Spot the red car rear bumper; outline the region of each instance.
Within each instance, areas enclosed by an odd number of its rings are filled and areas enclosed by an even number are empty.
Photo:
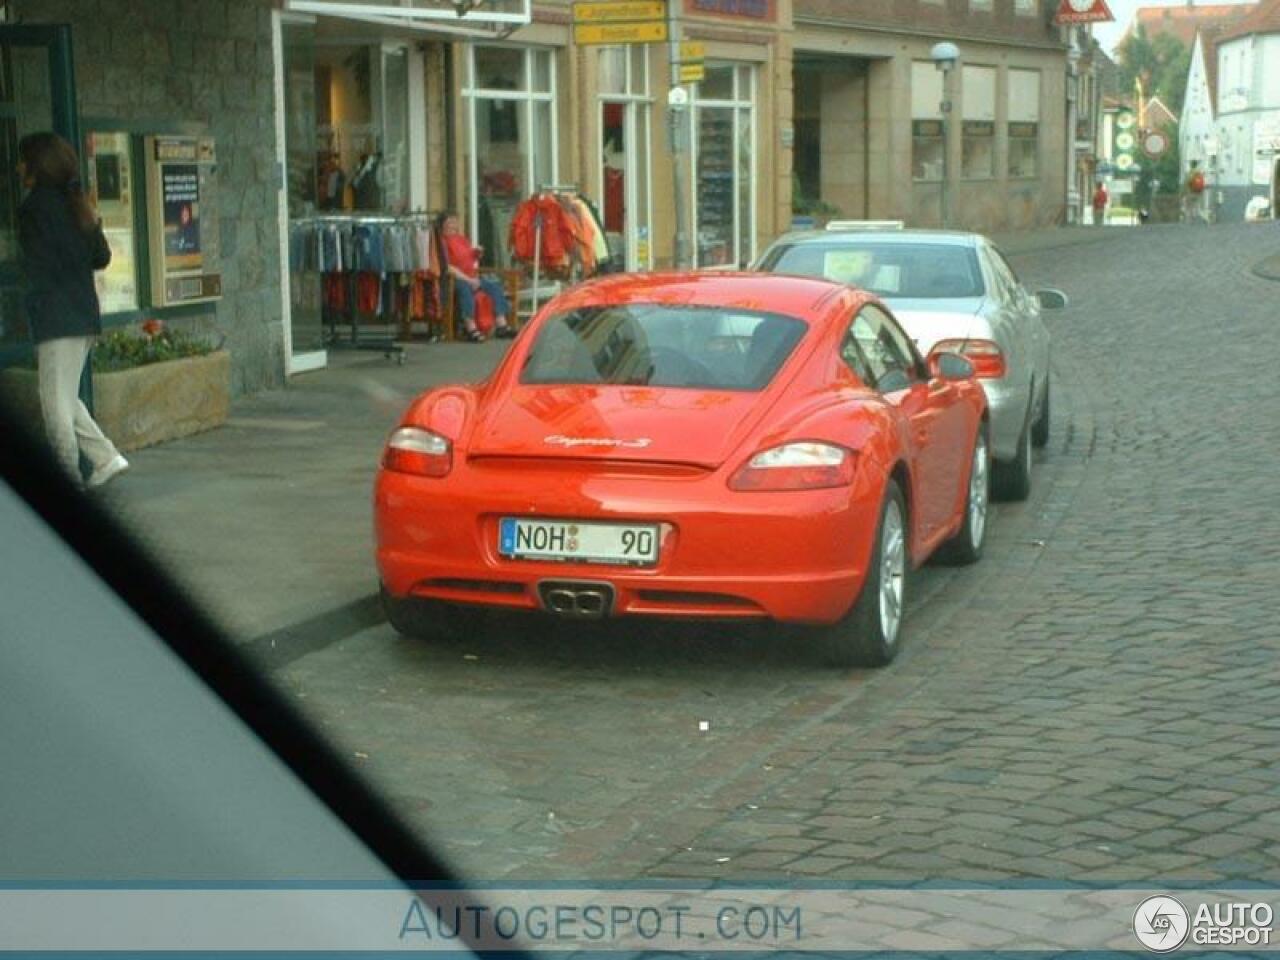
[[[861,588],[872,547],[883,481],[859,471],[853,487],[795,492],[735,492],[728,489],[722,472],[663,478],[577,473],[573,467],[521,471],[475,467],[464,462],[446,479],[428,479],[380,469],[374,489],[377,562],[384,585],[391,594],[515,609],[542,609],[538,585],[547,580],[593,581],[611,584],[616,597],[611,614],[709,618],[769,618],[782,621],[830,623],[847,612]],[[663,532],[657,564],[652,568],[510,559],[498,555],[498,523],[503,516],[661,523]]]

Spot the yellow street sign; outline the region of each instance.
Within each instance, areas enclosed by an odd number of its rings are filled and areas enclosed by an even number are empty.
[[[700,41],[682,41],[679,46],[679,60],[683,62],[697,61],[701,61],[705,59],[706,51],[706,46],[704,42]]]
[[[574,40],[577,45],[603,44],[641,44],[667,41],[668,31],[666,20],[623,23],[574,24]]]
[[[632,21],[658,20],[666,17],[666,6],[663,0],[590,0],[590,2],[576,2],[573,6],[574,24],[595,23],[614,23]]]
[[[703,64],[687,64],[679,66],[679,83],[684,84],[701,82],[705,77],[705,68]]]

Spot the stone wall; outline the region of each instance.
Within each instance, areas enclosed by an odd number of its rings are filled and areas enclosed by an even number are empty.
[[[281,305],[270,0],[16,0],[16,14],[28,23],[68,23],[73,29],[78,105],[87,128],[95,120],[115,121],[136,132],[206,133],[216,138],[218,153],[217,181],[223,299],[198,318],[172,321],[224,338],[232,356],[231,391],[239,394],[282,385],[284,373]]]

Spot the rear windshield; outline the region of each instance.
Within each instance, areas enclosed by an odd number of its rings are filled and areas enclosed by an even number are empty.
[[[805,333],[808,325],[794,318],[758,312],[684,306],[631,304],[583,308],[550,317],[540,330],[521,371],[522,384],[610,384],[754,391],[767,386]]]
[[[981,297],[984,293],[984,286],[975,251],[968,247],[921,243],[880,243],[843,239],[826,243],[806,243],[779,247],[769,254],[762,265],[764,271],[819,277],[856,286],[887,298],[931,299]]]

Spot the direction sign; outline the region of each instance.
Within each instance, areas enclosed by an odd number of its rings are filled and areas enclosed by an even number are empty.
[[[603,44],[607,45],[663,42],[668,39],[668,28],[666,20],[608,23],[579,23],[574,25],[574,42],[579,45]]]
[[[574,24],[591,23],[611,23],[637,21],[659,20],[666,17],[666,6],[663,0],[588,0],[588,2],[574,2],[573,7]]]

